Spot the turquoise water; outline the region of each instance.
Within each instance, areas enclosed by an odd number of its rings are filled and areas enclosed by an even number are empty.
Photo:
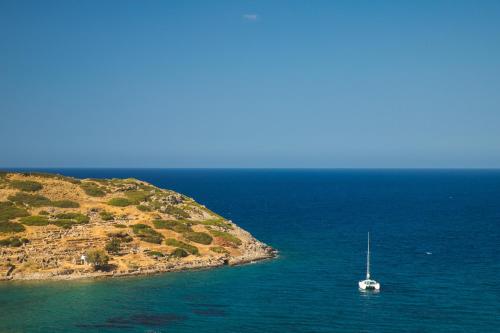
[[[281,256],[277,259],[249,265],[202,271],[175,273],[153,276],[90,281],[10,283],[0,283],[0,332],[318,332],[500,332],[500,171],[477,171],[301,170],[92,170],[67,169],[58,172],[81,177],[135,177],[188,194],[251,232],[257,237],[280,250]],[[372,238],[372,276],[383,284],[379,294],[362,294],[357,289],[357,282],[364,276],[366,235],[370,229]]]

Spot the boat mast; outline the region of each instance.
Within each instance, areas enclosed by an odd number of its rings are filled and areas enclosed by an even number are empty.
[[[367,259],[367,270],[366,279],[369,280],[370,278],[370,235],[368,231],[368,242]]]

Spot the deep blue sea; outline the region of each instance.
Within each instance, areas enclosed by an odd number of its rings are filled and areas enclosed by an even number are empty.
[[[500,171],[476,170],[243,170],[63,169],[49,171],[80,177],[133,177],[184,193],[238,224],[281,252],[279,258],[254,264],[201,271],[183,272],[144,277],[60,282],[0,283],[0,332],[500,332]],[[382,291],[376,295],[358,292],[357,282],[364,278],[367,230],[371,232],[372,248],[372,276],[382,284]]]

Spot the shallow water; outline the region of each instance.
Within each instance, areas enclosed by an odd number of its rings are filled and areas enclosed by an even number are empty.
[[[171,273],[156,276],[113,279],[54,282],[17,282],[0,284],[0,332],[346,332],[500,332],[500,253],[500,171],[328,170],[117,170],[65,169],[57,172],[80,177],[134,177],[185,193],[248,230],[258,238],[280,250],[280,258],[255,264],[201,271]],[[382,291],[377,294],[364,294],[357,291],[357,282],[364,277],[366,236],[369,229],[372,237],[372,276],[382,284]]]

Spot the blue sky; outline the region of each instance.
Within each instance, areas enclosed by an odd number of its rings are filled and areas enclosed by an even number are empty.
[[[500,1],[494,1],[183,1],[0,1],[0,167],[324,167],[328,168],[413,167],[500,167]]]

